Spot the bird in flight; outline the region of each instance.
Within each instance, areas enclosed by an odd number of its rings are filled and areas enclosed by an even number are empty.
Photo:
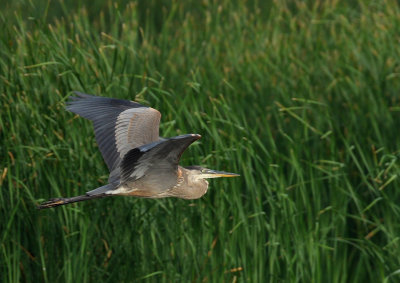
[[[174,197],[186,199],[197,199],[201,197],[207,192],[208,186],[207,178],[228,177],[240,176],[237,174],[213,170],[197,166],[191,166],[185,167],[179,166],[180,157],[189,145],[202,137],[197,134],[189,134],[166,138],[159,137],[159,126],[161,115],[159,111],[132,101],[101,97],[75,92],[76,97],[70,97],[66,109],[93,122],[96,141],[110,172],[108,184],[87,192],[83,195],[72,197],[51,199],[39,205],[37,209],[49,208],[76,202],[84,201],[92,199],[118,195],[151,198],[157,198]]]

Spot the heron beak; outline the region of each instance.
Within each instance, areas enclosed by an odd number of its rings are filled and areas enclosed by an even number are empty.
[[[221,171],[212,170],[208,170],[202,174],[202,178],[211,178],[228,177],[235,177],[240,176],[239,174],[227,172]]]

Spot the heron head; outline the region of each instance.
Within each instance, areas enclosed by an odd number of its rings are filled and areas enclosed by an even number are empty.
[[[190,174],[191,175],[195,177],[197,179],[216,178],[223,177],[235,177],[240,176],[239,174],[220,171],[210,169],[198,166],[187,166],[189,167],[185,167],[185,169],[189,170]]]

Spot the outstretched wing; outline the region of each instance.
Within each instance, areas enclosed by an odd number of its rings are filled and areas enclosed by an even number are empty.
[[[134,181],[146,175],[154,175],[155,178],[167,180],[169,176],[173,177],[177,175],[178,165],[181,156],[188,146],[195,141],[201,138],[201,136],[196,134],[188,134],[165,139],[130,150],[123,158],[120,167],[121,176],[120,177],[121,183],[128,181]]]
[[[118,167],[122,159],[126,154],[130,150],[159,140],[159,126],[161,115],[159,111],[132,101],[101,97],[75,92],[76,97],[70,97],[66,109],[94,122],[93,123],[96,140],[103,157],[110,171]]]
[[[104,186],[86,193],[87,195],[116,194],[128,194],[137,188],[123,186],[127,182],[133,182],[141,178],[146,179],[147,188],[142,189],[151,191],[151,195],[155,195],[169,189],[177,184],[178,170],[178,164],[181,156],[187,147],[196,140],[200,139],[201,135],[189,134],[161,140],[130,150],[126,155],[125,155],[120,164],[113,172],[118,180],[118,185],[111,189]]]

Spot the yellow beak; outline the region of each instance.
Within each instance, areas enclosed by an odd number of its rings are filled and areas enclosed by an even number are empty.
[[[212,170],[208,170],[204,172],[203,171],[202,177],[205,178],[211,178],[228,177],[235,177],[240,176],[239,174],[227,172],[221,171]]]

